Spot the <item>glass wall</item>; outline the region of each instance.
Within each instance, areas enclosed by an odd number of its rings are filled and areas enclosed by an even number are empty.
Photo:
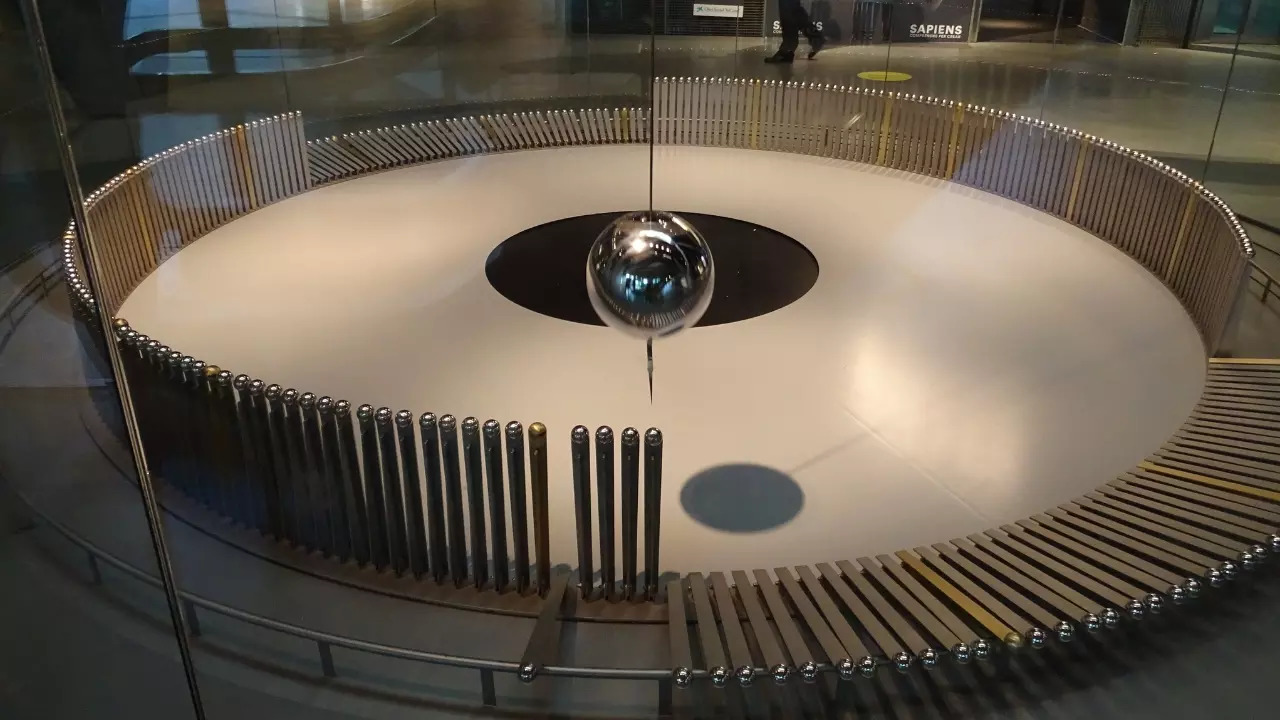
[[[770,83],[842,85],[948,99],[1023,114],[1106,138],[1165,161],[1198,179],[1262,227],[1280,225],[1280,137],[1273,128],[1280,113],[1280,4],[1273,0],[1106,2],[1102,0],[802,0],[807,24],[776,0],[183,0],[0,0],[0,426],[0,587],[1,716],[25,719],[152,714],[158,717],[385,716],[402,712],[446,713],[482,704],[495,692],[516,709],[536,708],[549,699],[509,678],[419,662],[333,647],[328,636],[423,653],[520,657],[528,633],[529,607],[498,608],[481,632],[455,608],[388,571],[369,572],[320,548],[287,546],[262,528],[224,523],[203,507],[224,467],[164,456],[164,471],[140,485],[136,466],[150,451],[132,442],[108,348],[115,340],[65,286],[63,234],[72,215],[67,195],[86,197],[143,159],[203,138],[210,155],[127,200],[150,213],[140,279],[195,238],[174,229],[192,221],[208,231],[315,180],[340,181],[347,165],[381,155],[387,168],[442,151],[430,123],[477,115],[467,142],[507,143],[525,118],[606,108],[619,112],[589,120],[591,131],[629,139],[662,96],[660,78],[711,77],[753,92]],[[348,287],[313,287],[307,278],[328,245],[258,213],[260,244],[222,268],[228,278],[250,264],[276,263],[280,304],[302,304],[319,292],[365,297],[404,269],[352,232],[357,280]],[[463,198],[473,218],[504,238],[526,228],[504,225],[503,209],[525,203],[519,184],[557,184],[536,157],[564,139],[539,135],[516,177],[474,147],[448,149],[456,163],[412,176],[382,175],[387,198],[401,182],[447,193],[458,177],[481,175],[494,189],[491,197]],[[573,147],[600,193],[588,211],[601,215],[651,207],[684,209],[667,182],[690,159],[635,143],[603,164],[592,161],[593,147]],[[548,694],[574,711],[645,707],[649,696],[629,685],[586,691],[567,684]],[[233,281],[223,295],[180,310],[225,321],[226,330],[272,323],[270,315],[239,303]],[[804,205],[782,178],[761,176],[757,195],[723,199],[743,214],[768,212],[771,202]],[[275,361],[300,363],[334,349],[325,342],[296,340],[292,327],[272,327],[283,343]],[[38,8],[55,88],[47,95],[22,8]],[[452,287],[387,302],[408,333],[427,300],[446,302]],[[91,244],[133,232],[90,217],[91,234],[67,250],[91,264]],[[489,355],[514,363],[530,338],[496,339]],[[248,188],[236,174],[253,161],[280,186]],[[398,348],[370,350],[357,372],[377,376]],[[425,221],[403,230],[426,246],[451,227]],[[409,125],[394,148],[351,134]],[[361,318],[355,313],[315,321],[358,337]],[[338,137],[331,154],[306,165],[307,142]],[[1272,343],[1268,315],[1254,312],[1254,346]],[[163,282],[149,289],[152,308],[179,300]],[[196,342],[175,350],[215,362],[217,350]],[[53,112],[66,127],[70,167],[63,166]],[[480,371],[436,365],[421,357],[424,373]],[[158,556],[172,565],[175,583],[164,589]],[[398,396],[357,399],[396,411]],[[870,121],[853,113],[838,120],[845,130]],[[180,600],[185,628],[176,628],[171,599]],[[140,489],[154,484],[158,497],[150,509]],[[1266,248],[1280,236],[1262,231],[1255,239]],[[271,364],[242,371],[270,379]],[[169,472],[196,479],[179,488]],[[253,122],[278,135],[253,135]],[[303,376],[319,388],[325,375]]]
[[[77,718],[105,715],[196,717],[164,595],[153,585],[158,567],[129,455],[113,431],[121,410],[112,375],[94,337],[83,332],[63,281],[61,238],[70,216],[66,178],[59,161],[58,143],[25,24],[17,3],[0,2],[0,408],[0,624],[0,676],[0,715],[16,718]],[[99,75],[97,89],[63,87],[79,108],[71,119],[76,131],[84,131],[92,115],[113,113],[125,121],[122,97]],[[86,183],[100,183],[128,162],[127,153],[107,149],[103,155],[87,157],[81,166]],[[88,41],[78,62],[106,70]],[[59,59],[75,64],[65,50]]]

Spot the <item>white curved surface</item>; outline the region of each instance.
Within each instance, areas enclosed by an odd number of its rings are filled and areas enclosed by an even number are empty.
[[[483,265],[492,247],[523,229],[564,217],[647,205],[646,147],[614,146],[530,151],[455,160],[382,173],[312,191],[234,221],[183,250],[143,283],[120,311],[136,328],[188,354],[264,380],[378,406],[548,424],[552,437],[552,549],[554,560],[572,563],[575,555],[567,440],[571,425],[659,426],[666,434],[662,568],[677,571],[771,567],[887,552],[967,534],[1041,511],[1114,478],[1168,439],[1194,406],[1202,385],[1205,356],[1193,325],[1164,285],[1123,254],[1073,226],[991,195],[899,172],[800,155],[692,147],[658,148],[655,206],[733,217],[774,228],[804,243],[821,263],[819,281],[805,297],[782,310],[744,322],[693,330],[656,346],[656,400],[649,406],[642,345],[607,329],[554,320],[514,305],[489,287]],[[681,506],[681,488],[695,472],[726,463],[755,463],[788,473],[804,492],[803,509],[788,523],[762,532],[726,532],[698,524]],[[770,497],[725,496],[746,518]]]

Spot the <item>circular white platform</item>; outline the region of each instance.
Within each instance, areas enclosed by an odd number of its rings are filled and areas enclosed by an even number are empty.
[[[1205,358],[1194,326],[1164,285],[1123,254],[1077,228],[995,196],[903,173],[800,155],[707,148],[658,148],[655,206],[743,219],[778,230],[808,246],[820,263],[819,281],[805,297],[781,310],[744,322],[694,330],[656,345],[656,399],[649,405],[643,345],[610,330],[551,319],[508,302],[485,281],[484,259],[499,242],[529,227],[565,217],[647,206],[647,148],[613,146],[519,152],[450,161],[393,171],[319,189],[238,219],[183,250],[143,283],[120,311],[136,328],[188,354],[264,380],[375,406],[547,424],[552,434],[552,551],[556,561],[574,562],[572,498],[568,475],[568,434],[572,425],[659,426],[666,434],[662,566],[671,572],[767,567],[870,555],[968,534],[1041,511],[1114,478],[1169,438],[1197,402]],[[700,472],[725,464],[760,464],[794,480],[761,480],[750,495],[726,491],[725,473],[684,496],[700,505],[690,514],[681,502],[685,483]],[[694,517],[742,518],[731,530],[711,528]]]

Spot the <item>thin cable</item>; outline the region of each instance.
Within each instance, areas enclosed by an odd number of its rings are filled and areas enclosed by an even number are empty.
[[[656,133],[655,103],[656,81],[656,0],[651,0],[650,57],[650,85],[648,123],[649,127],[649,210],[651,214],[654,210],[654,149]]]
[[[144,510],[176,640],[196,720],[204,720],[206,716],[200,693],[187,633],[187,628],[163,531],[159,509],[147,461],[141,450],[142,446],[128,384],[114,336],[112,320],[105,298],[95,292],[97,310],[128,436]],[[85,276],[91,292],[102,287],[100,268],[105,266],[98,254],[86,216],[84,198],[48,48],[37,0],[23,0],[22,6],[37,71],[57,138],[57,147],[75,223],[76,240],[85,264]]]

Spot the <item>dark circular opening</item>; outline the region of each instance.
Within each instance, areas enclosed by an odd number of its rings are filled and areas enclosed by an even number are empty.
[[[804,492],[791,477],[773,468],[754,464],[728,464],[708,468],[691,477],[682,488],[680,496],[682,506],[688,515],[701,524],[722,531],[743,533],[760,532],[784,525],[800,513],[804,504]]]
[[[774,230],[743,221],[711,215],[678,212],[703,234],[712,252],[716,274],[714,296],[698,327],[743,321],[780,309],[801,298],[816,282],[819,270],[815,257],[799,242]],[[486,275],[491,285],[508,300],[535,312],[563,320],[592,325],[604,325],[592,309],[586,288],[585,269],[589,248],[601,232],[623,212],[587,215],[559,220],[526,230],[500,243],[486,260]]]

